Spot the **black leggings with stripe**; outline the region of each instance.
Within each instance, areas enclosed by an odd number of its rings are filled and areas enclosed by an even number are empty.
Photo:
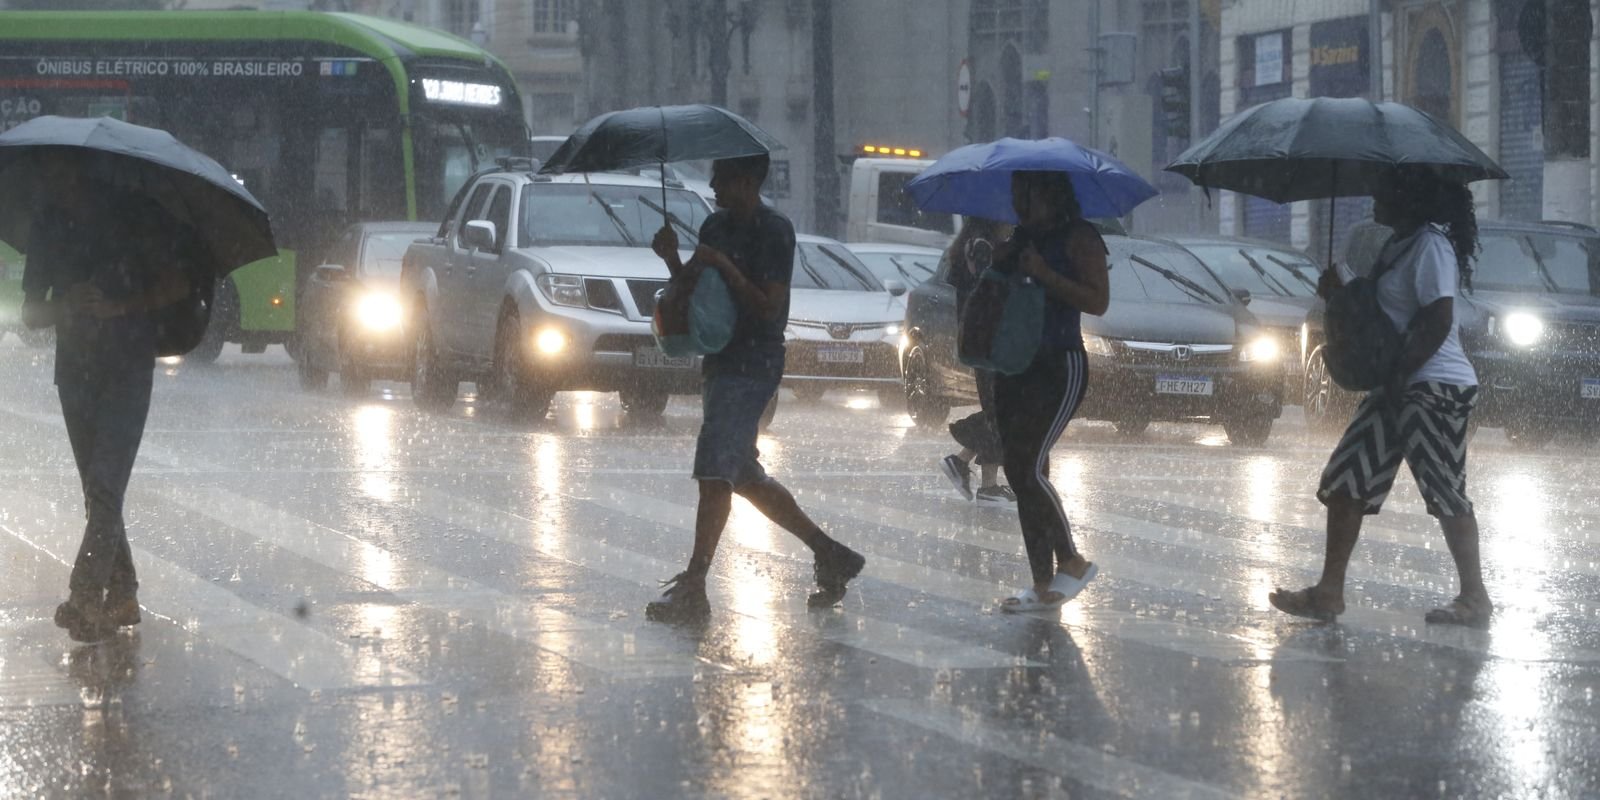
[[[1029,368],[1020,374],[997,376],[995,388],[995,419],[1003,450],[1003,466],[1008,480],[1017,497],[1019,519],[1035,583],[1049,583],[1059,565],[1077,555],[1068,518],[1049,477],[1049,453],[1078,409],[1087,390],[1088,368],[1084,351],[1041,352]]]

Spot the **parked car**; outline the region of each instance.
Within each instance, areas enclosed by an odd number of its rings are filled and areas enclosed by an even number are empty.
[[[912,245],[889,243],[850,243],[845,246],[863,263],[867,265],[880,281],[899,280],[912,289],[934,276],[938,271],[945,252],[935,248]]]
[[[1165,238],[1198,258],[1244,303],[1263,326],[1278,339],[1283,352],[1287,379],[1291,387],[1299,385],[1306,357],[1300,337],[1306,315],[1317,301],[1316,286],[1321,267],[1308,255],[1282,244],[1259,240],[1218,236],[1185,235]],[[1297,404],[1301,399],[1300,392],[1290,392],[1287,401]]]
[[[1083,331],[1090,364],[1090,387],[1078,417],[1113,422],[1124,435],[1141,434],[1152,421],[1201,421],[1222,425],[1235,445],[1259,445],[1267,439],[1282,407],[1284,375],[1282,346],[1200,261],[1183,249],[1164,241],[1108,235],[1111,303],[1104,317],[1083,316]],[[948,262],[939,275],[910,293],[906,334],[901,344],[903,378],[908,409],[918,426],[942,427],[952,406],[976,404],[976,390],[971,371],[957,361],[955,289],[948,281]]]
[[[326,261],[311,273],[297,302],[300,350],[298,364],[301,385],[308,389],[325,387],[330,373],[339,373],[341,388],[348,394],[364,394],[372,380],[410,380],[411,341],[406,336],[400,287],[401,269],[406,251],[413,241],[431,236],[438,228],[437,224],[410,222],[370,222],[351,225],[327,252]]]
[[[571,390],[617,391],[629,415],[657,416],[672,394],[699,391],[698,359],[666,357],[649,332],[657,293],[667,285],[668,271],[649,245],[663,219],[661,183],[631,175],[545,176],[517,170],[495,170],[474,176],[455,197],[446,219],[432,237],[410,246],[402,274],[413,342],[412,379],[414,400],[424,408],[442,410],[454,403],[461,380],[475,381],[485,403],[518,418],[543,417],[555,392]],[[695,192],[669,187],[666,202],[687,256],[710,209]]]
[[[819,400],[828,389],[853,387],[878,389],[882,398],[898,402],[901,395],[897,345],[905,315],[906,284],[899,280],[880,281],[844,244],[822,236],[798,235],[791,288],[784,383],[802,400]]]
[[[1472,292],[1457,297],[1457,317],[1463,346],[1477,371],[1481,389],[1473,423],[1481,427],[1502,428],[1513,446],[1540,448],[1561,432],[1574,432],[1590,436],[1600,432],[1600,232],[1580,225],[1479,220],[1480,251],[1475,262]],[[1322,311],[1320,304],[1308,317],[1306,336],[1310,352],[1305,385],[1307,422],[1326,431],[1344,426],[1358,397],[1333,385],[1322,362]],[[1368,220],[1352,230],[1345,252],[1345,261],[1356,274],[1369,274],[1391,230]]]

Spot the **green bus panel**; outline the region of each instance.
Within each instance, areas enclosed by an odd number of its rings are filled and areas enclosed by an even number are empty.
[[[254,262],[231,273],[230,277],[237,289],[241,304],[239,322],[243,331],[271,331],[292,332],[295,328],[295,251],[283,250],[277,257]]]

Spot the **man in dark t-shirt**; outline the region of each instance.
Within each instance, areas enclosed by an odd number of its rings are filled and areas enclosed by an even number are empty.
[[[697,248],[687,265],[680,259],[678,237],[669,224],[660,229],[652,245],[677,280],[691,280],[703,270],[714,269],[722,276],[733,297],[738,315],[732,340],[722,351],[705,357],[703,376],[703,422],[696,446],[694,476],[700,487],[694,549],[687,569],[670,580],[663,596],[646,607],[647,617],[660,622],[702,621],[710,612],[704,584],[731,509],[732,496],[736,491],[771,520],[800,538],[814,553],[814,575],[819,588],[809,599],[814,607],[829,607],[843,599],[847,583],[862,571],[865,558],[829,537],[802,511],[786,488],[766,474],[760,463],[757,442],[762,414],[776,393],[782,377],[795,239],[792,223],[780,213],[762,204],[759,193],[769,165],[767,155],[715,161],[711,183],[720,209],[703,223]]]

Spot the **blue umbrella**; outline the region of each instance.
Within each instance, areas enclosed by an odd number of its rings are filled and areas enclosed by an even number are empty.
[[[1120,161],[1107,154],[1081,146],[1069,140],[1055,137],[1039,140],[1001,139],[993,142],[960,147],[941,158],[907,185],[907,189],[920,208],[1013,223],[1017,222],[1011,195],[1011,175],[1018,171],[1055,171],[1069,174],[1084,217],[1092,218],[1121,217],[1159,192]]]

